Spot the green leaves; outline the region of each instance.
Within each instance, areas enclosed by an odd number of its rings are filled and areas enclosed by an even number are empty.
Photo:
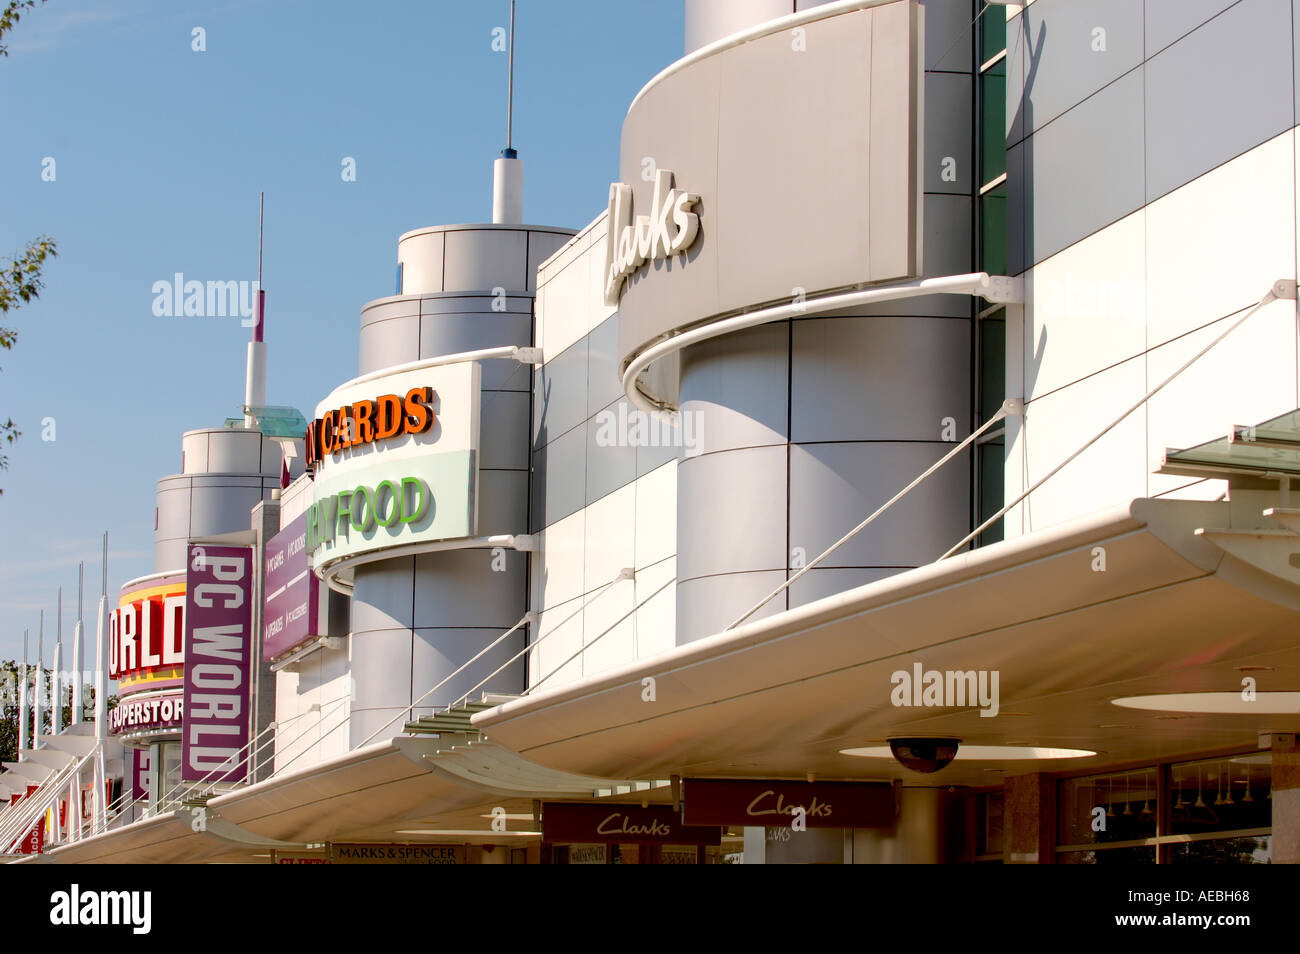
[[[43,284],[41,271],[47,257],[57,257],[57,246],[52,238],[41,236],[29,243],[21,256],[0,268],[0,312],[6,312],[38,297]],[[10,350],[17,336],[17,331],[0,327],[0,346]]]
[[[10,0],[0,14],[0,39],[19,22],[23,10],[30,9],[35,6],[35,0]],[[0,56],[8,56],[7,48],[0,44]]]

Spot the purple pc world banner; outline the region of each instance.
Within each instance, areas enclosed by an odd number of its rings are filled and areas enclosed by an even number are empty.
[[[187,781],[240,781],[245,778],[250,730],[250,689],[254,646],[253,631],[254,556],[252,547],[193,545],[188,546],[183,688],[184,712],[181,779]]]
[[[265,602],[263,618],[262,660],[270,661],[296,648],[321,633],[321,591],[318,578],[311,572],[305,544],[307,515],[305,511],[268,541],[265,548]]]

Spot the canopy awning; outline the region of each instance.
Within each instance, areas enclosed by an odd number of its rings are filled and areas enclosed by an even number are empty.
[[[583,680],[513,700],[472,717],[488,738],[537,762],[567,771],[640,777],[689,776],[893,778],[937,784],[995,785],[1000,774],[1068,767],[1059,762],[957,761],[936,776],[910,774],[891,760],[841,755],[841,749],[881,746],[889,736],[956,737],[965,744],[1090,749],[1098,756],[1070,760],[1068,768],[1153,758],[1254,742],[1258,732],[1300,730],[1300,716],[1166,714],[1122,709],[1110,703],[1115,697],[1181,691],[1241,690],[1240,665],[1271,666],[1261,688],[1300,688],[1300,568],[1281,579],[1227,552],[1199,530],[1264,519],[1223,502],[1140,499],[1071,523],[989,546],[823,599]],[[998,716],[981,716],[979,708],[897,707],[891,703],[892,674],[920,663],[924,670],[999,672]],[[654,702],[642,701],[647,677],[655,680]],[[1290,545],[1300,554],[1300,537],[1290,535]]]

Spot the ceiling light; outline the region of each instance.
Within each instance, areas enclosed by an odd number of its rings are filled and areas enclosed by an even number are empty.
[[[1300,692],[1284,691],[1261,691],[1254,693],[1254,700],[1244,699],[1241,691],[1233,691],[1176,693],[1122,697],[1113,699],[1112,704],[1126,708],[1155,711],[1212,714],[1243,714],[1247,715],[1300,714]]]

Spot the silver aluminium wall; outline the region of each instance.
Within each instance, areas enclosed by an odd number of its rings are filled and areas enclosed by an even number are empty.
[[[695,345],[681,353],[680,410],[694,417],[703,452],[679,463],[677,630],[679,644],[717,633],[883,503],[970,432],[971,300],[954,296],[933,296],[842,312],[803,316]],[[972,68],[968,4],[936,1],[924,5],[923,275],[955,275],[971,271],[972,160],[970,131]],[[970,523],[969,469],[955,461],[754,617],[758,618],[932,561],[968,532]],[[811,255],[841,238],[833,225],[800,233]],[[955,160],[955,181],[940,176],[946,157]],[[701,213],[701,231],[707,227],[707,206]],[[815,75],[806,93],[815,95]]]
[[[465,549],[409,556],[358,566],[352,601],[352,693],[351,746],[356,746],[385,725],[396,732],[403,710],[521,618],[527,608],[527,554],[507,550]],[[399,238],[400,294],[368,303],[361,311],[360,374],[426,358],[506,345],[530,346],[533,342],[533,302],[536,267],[572,235],[569,231],[528,226],[456,225],[417,230]],[[487,360],[482,364],[479,535],[524,534],[529,526],[529,463],[532,368],[509,360]],[[425,702],[420,712],[455,700],[524,646],[526,626]],[[524,670],[521,662],[488,683],[483,691],[518,692],[523,688]]]
[[[158,572],[184,569],[188,539],[249,530],[250,511],[259,502],[270,499],[271,491],[278,490],[282,463],[281,444],[257,431],[232,428],[210,428],[186,432],[182,438],[182,472],[157,480],[154,569]]]

